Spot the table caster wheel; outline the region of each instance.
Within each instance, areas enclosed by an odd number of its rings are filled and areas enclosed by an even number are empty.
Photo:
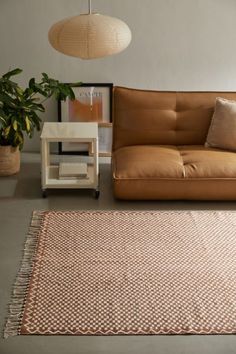
[[[100,193],[100,191],[98,190],[94,190],[94,197],[95,199],[99,199]]]
[[[46,190],[42,190],[42,196],[43,198],[47,198],[47,191]]]

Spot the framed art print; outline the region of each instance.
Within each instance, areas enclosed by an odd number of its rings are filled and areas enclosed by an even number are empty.
[[[58,101],[58,120],[61,122],[96,122],[99,126],[105,124],[110,124],[112,119],[112,95],[113,83],[87,83],[74,88],[72,83],[71,85],[75,95],[75,100],[68,99],[65,101]],[[59,143],[59,154],[87,154],[91,147],[86,144],[66,143]]]

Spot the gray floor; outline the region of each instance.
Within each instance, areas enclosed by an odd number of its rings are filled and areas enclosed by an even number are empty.
[[[154,202],[121,202],[113,200],[110,178],[110,164],[101,164],[101,195],[99,200],[94,200],[89,191],[68,191],[52,192],[47,199],[41,199],[39,157],[25,154],[23,160],[21,171],[17,177],[0,178],[0,265],[1,269],[0,278],[0,312],[1,316],[0,323],[3,328],[7,311],[7,304],[10,298],[11,289],[20,263],[22,249],[29,224],[32,211],[54,209],[54,210],[121,209],[152,210],[165,209],[204,209],[236,209],[236,203],[226,203]],[[68,353],[99,354],[138,353],[147,354],[162,353],[187,354],[198,353],[231,354],[236,353],[236,336],[232,335],[210,336],[193,335],[183,336],[117,336],[109,337],[95,336],[87,337],[65,336],[25,336],[11,337],[6,340],[0,339],[0,354],[40,354],[44,353],[57,354]]]

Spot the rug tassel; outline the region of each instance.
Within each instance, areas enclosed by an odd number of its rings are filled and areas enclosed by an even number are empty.
[[[8,338],[10,336],[15,336],[19,334],[20,330],[21,323],[23,315],[27,292],[33,267],[33,262],[38,242],[38,239],[42,222],[45,212],[34,211],[32,217],[30,226],[23,250],[23,258],[20,269],[17,276],[16,280],[14,284],[11,298],[8,311],[8,317],[5,325],[4,334],[4,338]]]

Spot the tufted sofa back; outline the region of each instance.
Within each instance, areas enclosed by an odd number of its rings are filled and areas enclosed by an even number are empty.
[[[216,97],[223,97],[229,99],[236,100],[236,92],[179,92],[157,91],[139,90],[120,87],[114,87],[113,98],[114,105],[113,110],[113,151],[123,146],[138,145],[204,145],[214,109]]]

